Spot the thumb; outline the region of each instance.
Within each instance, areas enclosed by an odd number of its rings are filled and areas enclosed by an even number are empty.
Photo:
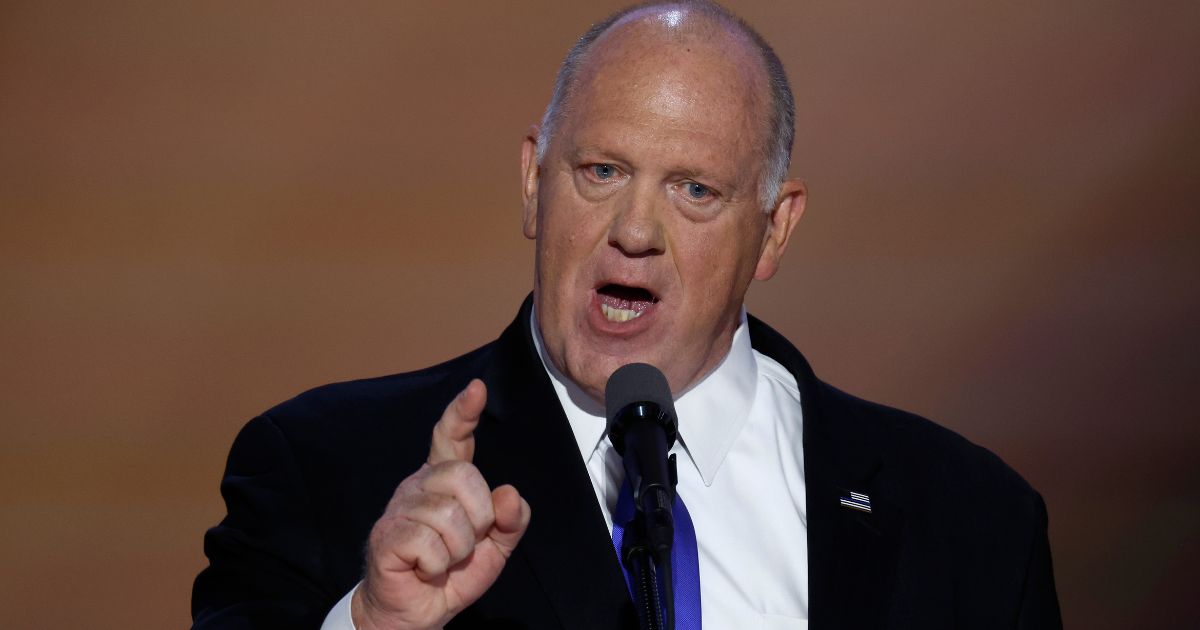
[[[496,545],[505,558],[509,557],[526,530],[531,520],[531,508],[512,485],[505,485],[497,488],[492,492],[492,496],[495,518],[493,526],[487,535]]]

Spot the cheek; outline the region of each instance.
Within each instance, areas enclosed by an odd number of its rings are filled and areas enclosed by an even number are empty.
[[[561,215],[548,222],[547,229],[542,232],[543,240],[543,245],[541,254],[543,258],[543,265],[549,268],[553,267],[560,272],[565,271],[564,266],[581,257],[581,245],[584,241],[584,235],[578,222],[573,222]]]
[[[753,242],[752,226],[749,230],[730,224],[719,226],[706,225],[704,229],[684,229],[679,231],[675,243],[675,263],[694,308],[702,308],[707,311],[714,310],[724,310],[730,302],[741,300],[756,267],[758,255],[757,242]]]
[[[598,250],[597,243],[602,241],[607,228],[598,221],[603,216],[593,208],[582,208],[568,204],[560,204],[545,212],[541,218],[538,244],[537,265],[540,283],[549,298],[563,308],[579,302],[577,292],[582,289],[595,254]]]
[[[545,243],[544,250],[559,265],[582,264],[607,242],[609,212],[601,205],[563,204],[544,216],[543,229],[540,234]]]
[[[727,231],[705,229],[685,232],[676,241],[678,254],[677,258],[682,274],[705,284],[710,285],[719,278],[733,272],[735,244]]]
[[[727,246],[731,252],[731,258],[735,261],[739,276],[744,274],[748,283],[758,264],[766,228],[766,223],[760,213],[750,217],[742,217],[737,223]]]

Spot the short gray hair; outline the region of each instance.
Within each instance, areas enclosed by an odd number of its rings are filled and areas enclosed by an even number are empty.
[[[770,211],[775,205],[781,184],[787,178],[795,132],[795,108],[793,94],[781,61],[766,40],[746,22],[715,2],[704,0],[660,1],[636,5],[617,12],[592,26],[570,49],[557,74],[551,98],[542,118],[536,143],[537,161],[541,164],[548,148],[549,142],[564,115],[563,108],[574,87],[579,70],[596,40],[621,19],[637,11],[663,7],[680,6],[704,15],[733,32],[749,39],[761,57],[769,84],[771,101],[767,123],[768,140],[761,148],[760,153],[765,167],[759,183],[759,201],[764,211]]]

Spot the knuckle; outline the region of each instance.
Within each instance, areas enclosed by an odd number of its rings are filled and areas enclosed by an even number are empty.
[[[435,445],[440,441],[449,439],[450,422],[452,421],[452,416],[449,408],[434,425],[431,432],[431,443]]]
[[[473,484],[477,481],[482,481],[481,473],[473,463],[459,460],[448,462],[447,473],[451,480],[457,484]]]
[[[446,535],[455,533],[462,528],[464,523],[470,522],[465,506],[454,496],[432,492],[427,492],[416,498],[400,516],[406,520],[410,519],[432,528],[439,534]]]
[[[476,477],[481,478],[479,471],[472,463],[456,459],[441,462],[433,466],[428,482],[434,482],[438,484],[448,486],[457,490],[470,487]]]
[[[432,516],[436,517],[441,520],[451,517],[455,512],[455,508],[458,502],[452,496],[434,493],[426,493],[421,498],[420,508]]]
[[[415,493],[419,491],[424,475],[417,473],[402,481],[397,487],[392,497],[389,502],[388,509],[391,510],[393,506],[401,505]]]
[[[372,551],[377,551],[383,547],[387,536],[384,531],[387,525],[381,520],[372,528],[368,538],[368,549]]]
[[[388,514],[378,519],[368,535],[368,549],[377,552],[385,549],[394,543],[395,539],[402,529],[402,524],[397,516]]]
[[[392,504],[401,502],[408,497],[419,491],[425,481],[431,473],[431,467],[427,464],[423,464],[420,468],[403,479],[397,486],[389,503],[389,509]]]
[[[449,563],[450,554],[442,537],[435,531],[428,527],[418,527],[410,541],[415,549],[419,550],[418,555],[422,564],[428,568],[444,567]]]
[[[460,395],[451,400],[446,406],[442,415],[436,426],[445,431],[449,422],[456,421],[461,417],[462,404],[462,396]]]
[[[448,522],[458,522],[466,520],[466,513],[463,505],[458,501],[453,499],[439,506],[439,514],[445,518]]]
[[[405,518],[396,518],[393,522],[389,533],[378,539],[378,545],[372,549],[376,552],[389,555],[407,557],[412,556],[423,557],[430,554],[445,553],[438,533],[429,527]]]
[[[426,550],[437,551],[442,547],[441,538],[436,531],[427,526],[421,526],[414,523],[408,530],[404,536],[405,542]]]

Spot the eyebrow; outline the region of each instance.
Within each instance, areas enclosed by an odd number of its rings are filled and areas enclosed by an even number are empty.
[[[600,147],[592,145],[578,146],[577,148],[567,156],[575,163],[591,159],[584,156],[590,156],[600,160],[610,159],[615,162],[619,162],[627,164],[631,162],[619,153],[608,149],[601,149]]]

